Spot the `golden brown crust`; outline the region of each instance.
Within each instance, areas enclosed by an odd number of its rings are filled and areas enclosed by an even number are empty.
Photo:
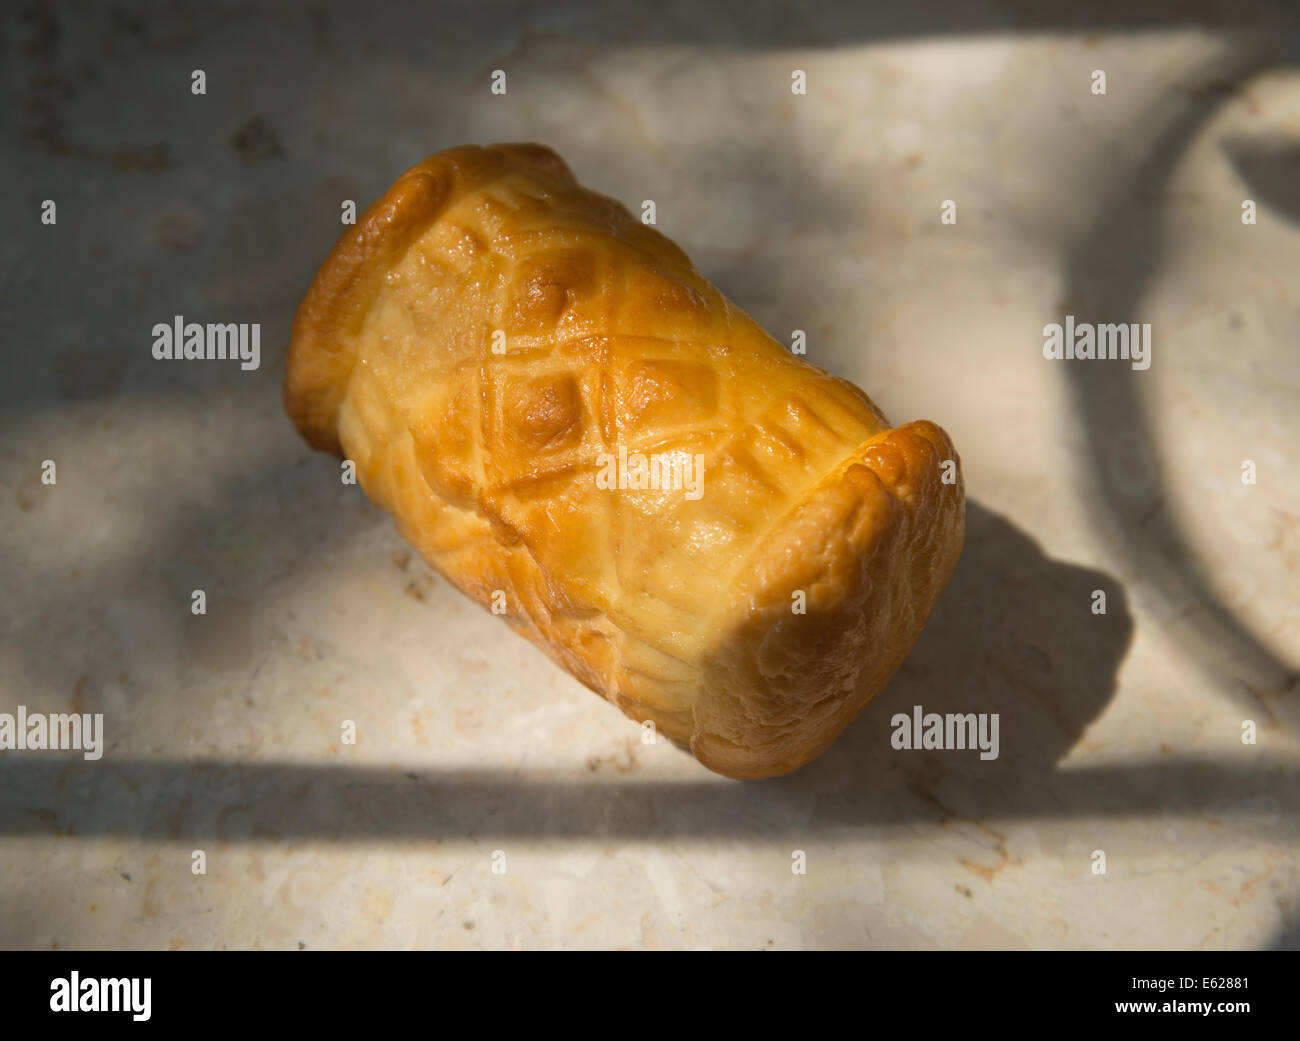
[[[454,195],[501,174],[517,162],[536,163],[571,181],[573,176],[558,155],[541,145],[517,144],[485,148],[465,146],[438,153],[408,170],[342,234],[316,275],[294,318],[287,361],[283,400],[290,419],[313,448],[340,454],[337,432],[337,410],[354,362],[355,336],[384,271],[439,214]]]
[[[820,755],[885,684],[912,647],[955,566],[964,534],[964,495],[958,457],[946,433],[924,420],[885,432],[857,449],[763,540],[732,595],[739,603],[730,613],[741,620],[705,658],[701,696],[695,707],[692,750],[705,766],[732,777],[749,779],[786,774]],[[953,483],[943,483],[943,461],[953,460]],[[796,592],[803,594],[805,614],[791,610]]]
[[[912,645],[961,552],[963,503],[959,461],[945,432],[925,421],[893,429],[861,390],[793,357],[709,284],[679,249],[616,202],[582,188],[556,154],[538,144],[449,149],[412,168],[344,234],[318,273],[294,321],[285,382],[285,410],[311,445],[352,458],[366,493],[386,508],[429,563],[485,606],[504,603],[509,623],[597,693],[691,749],[707,767],[736,778],[788,773],[820,754],[887,680]],[[603,463],[619,452],[703,465],[698,491],[603,487]]]

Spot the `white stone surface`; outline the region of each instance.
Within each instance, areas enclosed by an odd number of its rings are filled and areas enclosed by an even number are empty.
[[[60,4],[6,12],[3,194],[17,213],[0,243],[4,368],[0,397],[0,711],[104,712],[108,748],[98,763],[47,752],[0,752],[0,945],[23,947],[1294,947],[1300,920],[1300,479],[1300,30],[1280,14],[1249,32],[1179,25],[1166,10],[1120,24],[1040,14],[1031,25],[973,5],[927,7],[925,16],[841,8],[794,16],[769,5],[614,4],[505,11],[473,4],[453,16],[376,4],[129,14],[129,5],[76,14]],[[469,140],[548,142],[587,183],[632,205],[655,199],[659,226],[779,339],[805,328],[810,359],[862,385],[895,422],[932,418],[959,446],[970,496],[968,545],[955,580],[900,674],[830,752],[794,777],[748,785],[713,776],[671,745],[641,746],[638,729],[429,572],[330,459],[307,451],[279,408],[283,347],[296,303],[337,233],[340,200],[367,203],[424,154]],[[150,327],[173,317],[263,323],[262,368],[154,361]],[[1153,324],[1153,366],[1044,360],[1041,327],[1068,314]],[[919,703],[929,710],[1001,713],[1001,757],[890,749],[890,715]],[[231,141],[256,116],[272,136]],[[44,198],[58,201],[58,225],[38,223]],[[189,94],[193,68],[207,71],[208,95]],[[202,588],[210,613],[190,616],[190,591]],[[1093,589],[1108,591],[1108,615],[1089,612]],[[791,70],[807,72],[808,95],[790,94]],[[496,68],[508,71],[507,96],[487,90]],[[1245,198],[1258,200],[1258,225],[1240,223]],[[57,486],[40,483],[42,460],[57,461]],[[942,200],[957,202],[957,224],[939,223]],[[1108,73],[1105,97],[1088,89],[1096,68]],[[191,874],[192,851],[206,851],[207,875]]]

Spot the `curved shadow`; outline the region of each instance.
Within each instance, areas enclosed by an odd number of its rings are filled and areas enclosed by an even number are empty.
[[[1270,950],[1293,951],[1300,951],[1300,918],[1285,924],[1265,947]]]
[[[1089,500],[1093,522],[1109,534],[1108,545],[1116,552],[1127,574],[1146,578],[1171,603],[1202,608],[1188,619],[1189,626],[1171,631],[1185,652],[1227,681],[1247,672],[1251,679],[1241,685],[1273,716],[1260,690],[1295,691],[1300,674],[1281,660],[1222,603],[1189,543],[1164,504],[1167,478],[1139,386],[1148,373],[1134,371],[1124,362],[1064,362],[1064,370],[1073,402],[1088,437],[1085,465],[1097,494]],[[1162,259],[1164,214],[1156,203],[1196,134],[1245,80],[1271,67],[1271,59],[1247,53],[1207,70],[1205,78],[1222,87],[1189,101],[1178,100],[1179,109],[1170,115],[1163,104],[1145,121],[1160,128],[1146,143],[1143,161],[1135,172],[1117,178],[1105,188],[1096,216],[1085,236],[1068,249],[1065,261],[1066,291],[1055,320],[1073,313],[1077,323],[1121,323],[1139,320],[1141,301]],[[1153,364],[1170,364],[1177,345],[1161,345],[1153,354]],[[1241,688],[1225,683],[1234,698],[1242,699]]]
[[[1238,175],[1247,186],[1255,200],[1262,203],[1293,223],[1300,223],[1300,142],[1289,138],[1232,138],[1225,142],[1223,148]]]

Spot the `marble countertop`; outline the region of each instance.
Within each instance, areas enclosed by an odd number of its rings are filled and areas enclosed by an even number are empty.
[[[5,380],[0,385],[0,711],[104,714],[104,755],[0,750],[0,945],[8,947],[558,947],[1249,948],[1300,945],[1300,21],[1278,6],[1207,5],[1193,25],[1159,3],[1117,16],[1018,14],[1022,5],[825,5],[798,15],[772,4],[615,3],[599,7],[346,5],[203,7],[18,5],[4,12],[3,192],[12,214],[0,246]],[[953,582],[897,677],[828,753],[795,776],[747,785],[712,775],[670,744],[642,745],[638,728],[433,574],[329,458],[306,449],[279,407],[284,344],[296,304],[338,232],[341,200],[366,204],[423,155],[457,143],[536,139],[557,148],[584,182],[633,206],[654,199],[658,226],[781,341],[805,329],[808,359],[863,386],[894,422],[933,418],[959,446],[969,493],[967,546]],[[890,748],[890,716],[913,707],[1000,714],[1000,756]],[[261,324],[261,366],[154,360],[150,328],[173,319]],[[1077,322],[1151,324],[1151,365],[1044,358],[1044,325]]]

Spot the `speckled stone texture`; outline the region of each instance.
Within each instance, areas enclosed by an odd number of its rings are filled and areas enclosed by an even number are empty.
[[[0,570],[0,711],[104,713],[104,756],[0,750],[0,945],[18,947],[645,947],[1246,948],[1300,944],[1300,479],[1300,22],[1284,3],[1179,5],[908,5],[632,4],[206,5],[21,3],[4,6],[0,185],[9,215],[0,245]],[[342,201],[365,205],[425,154],[459,143],[532,139],[556,147],[584,182],[634,207],[654,199],[658,226],[781,341],[804,329],[809,359],[864,386],[895,423],[929,417],[948,429],[961,453],[970,499],[965,557],[917,647],[889,686],[823,759],[791,777],[746,785],[713,776],[671,744],[642,745],[639,729],[429,572],[332,459],[308,451],[280,411],[283,350],[295,306],[338,232]],[[151,327],[174,319],[261,323],[262,366],[154,360]],[[925,710],[1000,713],[1000,755],[891,749],[891,715]],[[1044,325],[1150,322],[1152,367],[1043,358]],[[206,71],[207,95],[190,93],[192,70]],[[194,589],[206,591],[208,614],[190,613]]]

